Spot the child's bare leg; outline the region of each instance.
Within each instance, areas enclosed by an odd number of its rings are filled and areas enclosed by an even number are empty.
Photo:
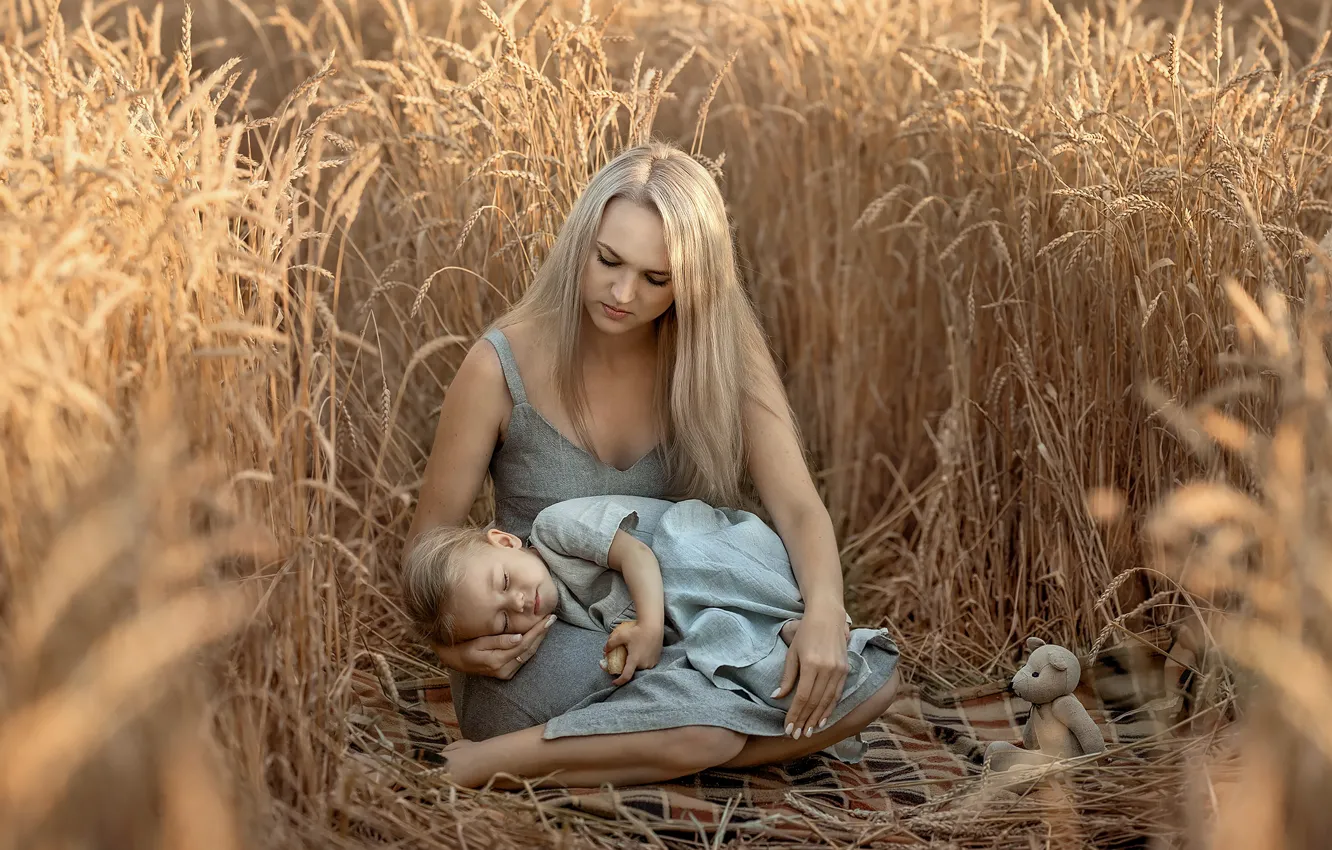
[[[795,740],[785,737],[767,737],[751,736],[737,755],[729,761],[723,762],[721,766],[729,768],[742,768],[793,760],[819,751],[858,733],[883,714],[893,702],[900,684],[899,672],[895,672],[882,688],[871,697],[836,723],[811,737]]]
[[[500,773],[540,781],[536,784],[576,787],[597,787],[604,783],[620,786],[663,782],[713,767],[739,753],[747,737],[720,727],[697,726],[646,732],[551,739],[543,739],[544,726],[526,729],[478,742],[459,741],[445,749],[449,777],[463,787],[480,787]],[[522,788],[522,783],[505,777],[496,779],[495,787]]]

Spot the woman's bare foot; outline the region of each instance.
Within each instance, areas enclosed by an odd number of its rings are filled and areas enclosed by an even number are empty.
[[[492,776],[484,771],[476,758],[478,748],[476,743],[461,738],[447,745],[441,752],[446,759],[445,769],[450,780],[459,786],[467,788],[478,788],[488,781]]]
[[[736,757],[745,745],[746,736],[721,727],[697,726],[645,732],[565,737],[546,741],[542,725],[475,742],[461,740],[446,746],[442,752],[447,760],[444,770],[450,780],[461,787],[480,788],[492,782],[494,788],[517,789],[530,785],[596,788],[607,783],[617,786],[656,784],[692,774]]]

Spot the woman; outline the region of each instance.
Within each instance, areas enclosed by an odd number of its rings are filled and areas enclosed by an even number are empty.
[[[605,686],[605,674],[592,659],[600,659],[605,635],[549,620],[523,635],[496,636],[436,650],[452,675],[454,701],[464,735],[472,742],[501,735],[521,756],[520,773],[539,776],[558,769],[565,784],[661,782],[716,764],[715,752],[734,752],[731,767],[783,761],[821,750],[855,733],[887,708],[897,677],[857,711],[828,728],[818,728],[841,693],[847,672],[847,635],[840,566],[832,525],[807,469],[791,411],[754,312],[741,286],[723,200],[709,172],[682,151],[656,142],[624,151],[595,175],[576,203],[528,292],[465,357],[444,400],[407,546],[426,528],[464,523],[488,472],[493,477],[497,527],[526,540],[536,513],[559,500],[609,493],[667,498],[696,498],[720,506],[739,506],[750,482],[790,555],[807,612],[790,645],[780,696],[795,692],[787,718],[790,738],[747,739],[726,729],[704,727],[543,741],[542,725]],[[523,667],[541,646],[542,664]]]

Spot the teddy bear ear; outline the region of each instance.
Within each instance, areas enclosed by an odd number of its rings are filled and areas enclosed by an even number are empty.
[[[1066,659],[1059,655],[1053,655],[1047,660],[1051,667],[1061,672],[1066,672],[1069,668],[1069,666]]]
[[[1046,644],[1042,639],[1037,637],[1029,637],[1026,642],[1026,648],[1033,651]]]

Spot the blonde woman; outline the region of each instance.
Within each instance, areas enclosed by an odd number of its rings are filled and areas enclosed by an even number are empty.
[[[464,736],[471,741],[498,738],[492,747],[514,775],[541,776],[557,771],[566,785],[664,781],[724,762],[734,767],[784,761],[821,750],[856,734],[886,709],[896,687],[897,675],[874,697],[831,726],[822,726],[842,692],[847,672],[847,633],[840,565],[831,520],[814,487],[785,394],[753,308],[741,286],[723,198],[712,176],[688,154],[655,142],[625,150],[595,175],[575,204],[528,292],[465,357],[444,400],[407,546],[426,528],[463,525],[488,473],[494,482],[497,527],[526,541],[536,514],[556,502],[597,494],[697,499],[719,506],[740,506],[751,484],[788,551],[806,609],[791,641],[780,696],[792,694],[785,737],[752,739],[720,727],[698,726],[628,734],[543,739],[543,724],[607,687],[611,677],[599,667],[606,635],[548,618],[522,635],[501,635],[435,649],[452,674],[453,697]],[[542,663],[525,666],[540,646]]]

